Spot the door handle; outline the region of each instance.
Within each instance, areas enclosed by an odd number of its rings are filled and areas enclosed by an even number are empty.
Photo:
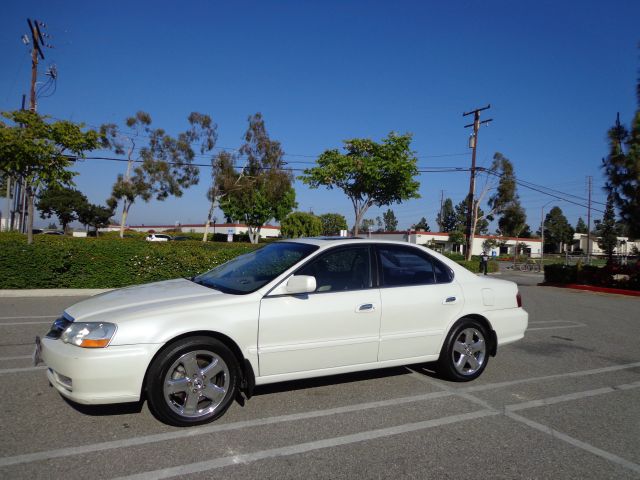
[[[443,302],[443,304],[455,304],[457,300],[458,299],[454,296],[448,296]]]
[[[366,303],[368,304],[363,304],[358,306],[356,310],[356,312],[365,312],[363,313],[374,311],[376,307],[375,306],[375,305],[371,303]]]

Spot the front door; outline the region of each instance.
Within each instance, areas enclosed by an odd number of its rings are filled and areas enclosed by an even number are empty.
[[[298,270],[295,274],[315,276],[317,287],[315,292],[302,295],[269,295],[261,300],[258,345],[260,376],[275,375],[296,372],[320,370],[344,366],[377,362],[380,321],[380,294],[378,289],[373,287],[371,271],[371,248],[367,245],[334,248],[322,253]]]

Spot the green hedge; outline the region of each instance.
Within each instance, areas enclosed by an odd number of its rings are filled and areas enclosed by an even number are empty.
[[[560,284],[574,283],[588,285],[635,290],[640,290],[640,265],[608,265],[601,267],[590,265],[573,265],[567,266],[558,264],[544,265],[545,282]]]
[[[576,283],[577,279],[577,266],[568,266],[561,264],[550,264],[548,265],[544,265],[544,274],[545,282],[552,283],[559,283],[563,284],[570,283]]]
[[[260,247],[256,245],[232,243],[170,242],[148,242],[133,238],[118,239],[108,238],[77,238],[39,235],[35,236],[33,245],[27,245],[25,235],[2,233],[0,237],[0,289],[42,288],[111,288],[181,277],[188,277],[204,272],[241,254]]]
[[[473,260],[467,261],[463,260],[459,260],[455,262],[474,273],[479,273],[481,272],[480,268],[480,264],[479,260]],[[493,261],[489,261],[488,268],[488,272],[490,273],[499,272],[499,266],[497,262]]]

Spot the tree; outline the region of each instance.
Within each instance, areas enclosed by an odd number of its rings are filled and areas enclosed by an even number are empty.
[[[281,222],[281,235],[287,238],[312,237],[321,235],[322,231],[322,224],[321,219],[311,213],[303,212],[294,212],[286,216]]]
[[[575,232],[578,233],[584,234],[588,233],[588,229],[586,224],[582,218],[580,216],[575,227]]]
[[[605,251],[609,262],[611,262],[614,251],[617,245],[617,236],[616,221],[614,207],[614,194],[610,193],[608,196],[604,214],[602,220],[598,226],[598,246]]]
[[[526,214],[519,201],[520,200],[516,198],[505,207],[499,220],[498,219],[498,224],[501,234],[506,236],[519,238],[527,225],[526,222]]]
[[[531,229],[529,225],[525,223],[525,225],[519,236],[521,237],[519,238],[532,238],[533,235]]]
[[[470,238],[467,239],[467,246],[465,254],[466,260],[470,260],[473,249],[473,242],[477,229],[477,222],[487,221],[487,229],[488,227],[488,222],[493,220],[495,214],[500,214],[513,201],[516,196],[516,183],[513,166],[510,160],[499,152],[496,152],[493,157],[492,165],[487,173],[484,185],[477,197],[470,199],[467,196],[467,205],[471,204],[473,208],[471,220],[472,226]],[[487,202],[489,209],[486,214],[481,211],[480,206],[488,192],[495,190],[495,193],[489,197]],[[496,178],[498,178],[496,187]]]
[[[78,209],[78,220],[84,225],[88,227],[93,227],[97,237],[98,235],[98,229],[103,228],[109,225],[114,212],[110,207],[92,204],[87,201]]]
[[[85,196],[79,191],[71,188],[53,185],[42,191],[38,196],[38,200],[36,205],[40,213],[42,219],[49,218],[55,215],[58,219],[64,232],[66,232],[68,224],[77,219],[79,210],[86,204],[87,200]]]
[[[425,232],[429,232],[431,231],[429,226],[425,217],[422,217],[419,222],[418,222],[412,227],[416,230],[420,230]]]
[[[379,143],[369,139],[351,139],[344,142],[345,154],[340,153],[338,149],[327,150],[318,158],[316,167],[306,169],[300,179],[312,188],[323,186],[329,189],[340,188],[352,202],[355,216],[354,232],[356,236],[366,212],[372,206],[386,206],[413,198],[419,198],[419,182],[413,178],[418,174],[417,159],[410,148],[411,134],[399,135],[392,132]]]
[[[460,202],[455,208],[456,221],[452,230],[448,231],[458,231],[465,234],[466,229],[468,202],[466,199]],[[474,231],[475,235],[488,234],[489,221],[494,219],[493,217],[485,215],[483,210],[479,207],[477,208],[478,221],[476,222]]]
[[[557,251],[561,253],[562,251],[562,244],[567,244],[572,242],[574,233],[573,229],[559,207],[554,206],[546,216],[543,223],[545,231],[544,232],[544,239],[545,245],[553,245],[558,247]]]
[[[375,223],[373,219],[363,219],[361,224],[359,228],[362,232],[366,233],[370,232]]]
[[[465,238],[465,236],[463,232],[459,230],[455,230],[450,232],[449,233],[448,241],[454,244],[455,245],[460,245],[464,244]]]
[[[640,77],[637,84],[637,109],[633,119],[630,132],[621,124],[618,116],[615,125],[608,132],[610,153],[607,158],[603,160],[603,167],[606,178],[607,176],[606,188],[613,196],[614,204],[618,209],[621,219],[628,225],[630,237],[640,238]]]
[[[330,236],[339,235],[341,230],[347,230],[348,228],[346,219],[343,215],[335,213],[327,213],[319,216],[322,226],[322,230],[321,234],[326,236]]]
[[[207,192],[207,198],[209,201],[209,208],[205,225],[202,242],[206,242],[208,237],[208,230],[212,220],[215,209],[222,195],[222,179],[226,175],[231,175],[233,171],[235,158],[232,154],[226,151],[221,151],[211,159],[211,184]]]
[[[236,219],[241,219],[247,226],[251,243],[257,243],[260,236],[260,230],[265,223],[270,220],[282,221],[297,205],[295,198],[295,191],[292,186],[293,178],[291,172],[284,169],[284,154],[279,141],[271,140],[267,132],[262,115],[258,113],[249,117],[249,126],[245,135],[245,142],[239,150],[239,160],[244,160],[244,167],[237,173],[232,167],[221,173],[219,182],[221,195],[220,206],[226,216]]]
[[[437,220],[440,232],[449,232],[453,231],[456,227],[457,221],[457,216],[455,211],[453,205],[451,198],[447,198],[443,203],[441,212],[438,213]]]
[[[27,243],[33,243],[34,199],[41,188],[54,185],[71,185],[74,173],[68,170],[76,158],[82,158],[85,152],[95,149],[98,144],[98,135],[94,130],[83,131],[83,125],[64,120],[49,122],[48,118],[31,111],[4,112],[2,116],[9,120],[10,124],[0,123],[0,171],[4,175],[23,181],[28,202]]]
[[[157,200],[162,201],[171,196],[181,197],[184,189],[199,183],[199,168],[193,164],[196,152],[192,149],[195,143],[200,145],[199,152],[203,154],[212,150],[217,139],[217,126],[208,115],[192,112],[188,117],[189,128],[175,138],[169,135],[161,128],[151,128],[152,118],[147,112],[138,111],[135,116],[127,118],[125,123],[131,134],[122,133],[115,124],[103,124],[100,129],[100,137],[103,148],[111,149],[118,155],[127,155],[127,169],[125,174],[119,174],[112,188],[112,195],[108,202],[109,206],[115,210],[117,204],[122,203],[120,234],[122,239],[130,208],[139,197],[147,203],[154,195]],[[148,139],[140,149],[137,145],[142,138]],[[140,164],[134,168],[136,162]]]
[[[398,226],[398,221],[392,209],[388,209],[383,215],[384,226],[384,230],[388,232],[396,231]]]
[[[482,244],[482,251],[487,253],[491,251],[500,245],[499,241],[495,239],[485,239]]]

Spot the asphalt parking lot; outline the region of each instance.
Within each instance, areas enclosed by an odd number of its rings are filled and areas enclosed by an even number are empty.
[[[35,335],[42,335],[63,309],[82,298],[62,297],[36,298],[0,298],[0,373],[1,395],[0,478],[14,479],[189,478],[416,478],[617,478],[640,478],[640,298],[534,286],[538,277],[525,274],[502,275],[519,282],[525,308],[530,312],[530,326],[524,340],[499,350],[480,379],[463,385],[444,381],[433,374],[431,365],[420,365],[261,387],[244,406],[235,403],[221,420],[203,427],[184,429],[168,427],[156,421],[144,405],[82,409],[66,403],[48,383],[42,366],[33,368],[30,359]]]

